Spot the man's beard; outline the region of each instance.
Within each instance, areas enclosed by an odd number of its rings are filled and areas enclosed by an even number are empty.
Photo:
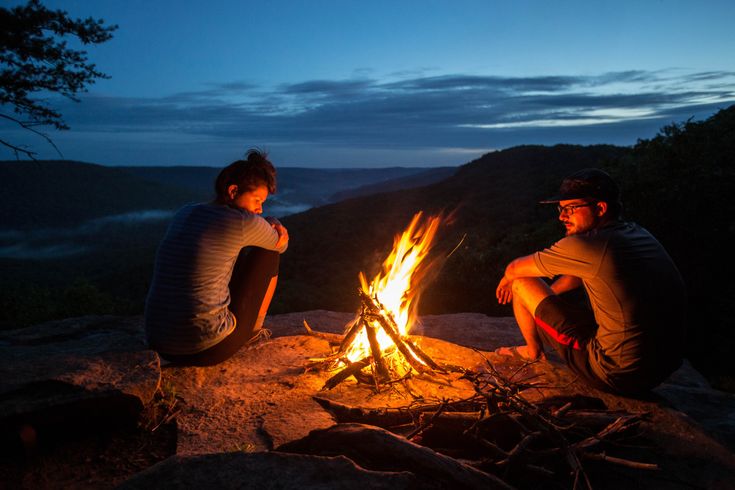
[[[565,236],[572,236],[585,233],[595,228],[599,222],[599,219],[594,219],[588,226],[582,227],[571,222],[568,223],[572,226],[567,226],[567,222],[563,222],[565,229]]]

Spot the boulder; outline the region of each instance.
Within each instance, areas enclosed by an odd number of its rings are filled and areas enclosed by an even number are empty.
[[[320,490],[353,490],[357,488],[367,488],[379,490],[397,490],[427,488],[442,488],[438,486],[420,487],[415,476],[407,472],[375,471],[363,469],[345,457],[341,456],[333,457],[265,452],[248,453],[239,452],[185,456],[173,456],[132,477],[117,488],[123,490],[162,488],[169,489],[214,488],[223,490],[232,489],[281,489],[294,488]]]
[[[361,466],[372,470],[410,472],[421,482],[421,489],[434,487],[443,488],[511,489],[511,487],[498,478],[398,436],[381,428],[359,424],[339,424],[327,429],[313,431],[305,438],[282,445],[277,450],[281,452],[324,455],[329,456],[344,455]]]
[[[158,354],[145,348],[140,318],[98,317],[91,316],[47,323],[22,329],[0,332],[0,426],[2,434],[14,434],[21,426],[26,434],[39,428],[61,429],[73,431],[81,427],[122,425],[134,423],[141,409],[151,401],[160,384],[160,368]]]

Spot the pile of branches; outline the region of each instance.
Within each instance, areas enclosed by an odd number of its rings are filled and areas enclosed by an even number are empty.
[[[592,484],[583,464],[588,461],[600,461],[641,470],[658,470],[657,465],[607,455],[606,448],[627,448],[625,441],[639,434],[640,423],[648,417],[647,413],[637,414],[589,407],[591,398],[551,399],[541,403],[531,403],[522,394],[528,390],[549,388],[529,378],[520,380],[518,374],[526,371],[527,363],[509,375],[501,374],[488,359],[487,368],[481,372],[467,371],[462,376],[473,384],[475,395],[465,399],[415,403],[407,408],[363,409],[346,406],[326,399],[316,398],[323,406],[331,411],[340,422],[359,422],[383,427],[485,472],[493,474],[514,485],[535,487],[569,480],[573,489],[592,489]]]
[[[354,377],[357,382],[372,386],[379,392],[382,386],[388,386],[411,377],[413,372],[429,375],[440,373],[447,374],[447,369],[439,365],[427,354],[408,335],[401,335],[400,330],[393,317],[375,296],[370,295],[359,288],[358,293],[361,300],[361,309],[356,319],[349,325],[336,353],[322,359],[314,360],[309,368],[325,369],[331,370],[338,366],[338,371],[328,379],[321,391],[332,389],[350,377]],[[347,351],[362,329],[366,332],[370,348],[370,354],[354,362],[347,359]],[[378,329],[382,329],[393,340],[393,345],[383,352],[378,342]],[[397,364],[403,364],[404,375],[398,377],[387,361],[390,357],[397,358],[392,361]],[[308,334],[325,338],[331,342],[333,338],[313,330],[304,319],[304,326]]]

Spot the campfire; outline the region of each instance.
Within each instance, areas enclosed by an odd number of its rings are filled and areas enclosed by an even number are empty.
[[[404,232],[395,238],[392,251],[384,262],[381,272],[369,283],[363,273],[359,274],[360,286],[358,292],[361,302],[360,310],[354,321],[348,326],[337,353],[330,358],[334,361],[332,368],[340,370],[327,381],[323,389],[331,389],[352,375],[358,382],[378,386],[406,378],[413,373],[428,374],[447,372],[429,357],[408,335],[415,321],[420,293],[424,285],[423,281],[432,264],[427,260],[441,219],[438,215],[423,219],[423,213],[419,212],[413,218]]]

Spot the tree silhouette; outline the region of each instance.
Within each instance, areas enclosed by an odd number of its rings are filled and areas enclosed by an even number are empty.
[[[90,17],[85,19],[71,19],[67,12],[60,10],[52,11],[43,6],[38,0],[29,0],[27,4],[10,9],[0,7],[0,118],[8,120],[44,138],[61,154],[51,138],[34,128],[41,126],[52,126],[59,130],[69,129],[61,114],[45,103],[39,95],[50,93],[59,94],[77,102],[76,94],[87,91],[87,86],[93,84],[97,78],[110,78],[88,62],[87,51],[69,48],[66,40],[74,36],[84,45],[102,43],[112,38],[116,25],[105,26],[103,20],[96,20]],[[0,143],[15,152],[16,157],[23,154],[33,159],[36,152],[0,138]]]

